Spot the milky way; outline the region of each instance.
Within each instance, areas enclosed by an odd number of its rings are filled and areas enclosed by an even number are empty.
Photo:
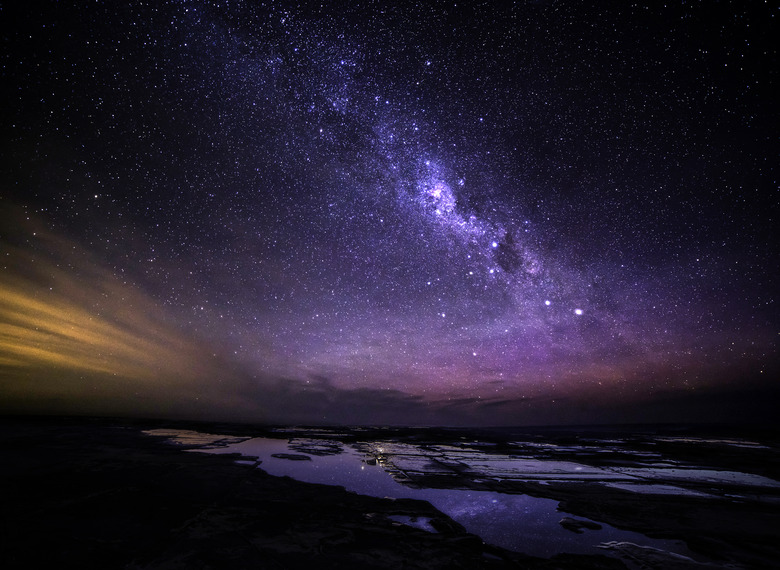
[[[180,2],[68,5],[53,3],[22,13],[6,6],[3,66],[3,328],[0,355],[9,407],[227,418],[256,421],[503,424],[718,419],[744,394],[775,394],[777,318],[776,162],[777,158],[775,8],[768,5],[582,6],[560,2],[520,2],[510,6],[464,4],[328,3],[310,9],[280,2]]]

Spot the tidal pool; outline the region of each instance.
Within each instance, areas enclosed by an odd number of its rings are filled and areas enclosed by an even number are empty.
[[[192,450],[217,454],[240,454],[245,457],[238,462],[256,464],[270,475],[291,477],[299,481],[340,486],[356,493],[378,497],[409,498],[428,501],[439,510],[488,543],[511,550],[541,557],[549,557],[560,553],[587,554],[606,553],[597,546],[609,542],[628,542],[686,556],[692,555],[683,542],[679,541],[653,539],[638,533],[621,530],[600,522],[601,530],[586,529],[580,534],[567,530],[560,525],[561,519],[568,514],[558,509],[558,501],[530,496],[457,489],[415,489],[399,483],[378,464],[371,464],[373,457],[346,445],[341,446],[341,453],[326,455],[307,454],[298,444],[291,447],[286,439],[253,438],[238,442],[227,440],[219,441],[217,446],[207,446]],[[426,521],[407,520],[403,517],[397,517],[398,522],[435,532]],[[295,460],[272,456],[276,454],[306,455],[311,460]],[[573,517],[578,520],[589,521],[582,517]],[[175,434],[170,432],[165,434],[175,438]],[[330,440],[327,445],[334,446],[334,441]]]

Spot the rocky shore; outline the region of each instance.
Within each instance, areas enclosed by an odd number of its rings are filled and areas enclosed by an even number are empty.
[[[256,569],[313,568],[622,568],[620,561],[606,557],[563,556],[547,561],[489,546],[423,501],[373,498],[350,493],[339,487],[302,483],[286,477],[273,477],[249,465],[236,465],[236,457],[188,453],[142,434],[137,426],[102,420],[35,420],[5,419],[0,426],[3,461],[0,512],[0,568]],[[397,522],[389,517],[400,516],[429,518],[436,534]]]
[[[0,568],[240,569],[245,568],[524,568],[533,569],[774,568],[780,552],[780,495],[776,449],[744,440],[696,440],[692,449],[683,437],[642,436],[629,441],[580,436],[472,434],[473,438],[451,430],[379,429],[266,429],[247,426],[96,419],[56,419],[0,418],[3,467],[0,477]],[[699,560],[625,542],[603,543],[604,555],[562,554],[542,559],[488,544],[424,500],[373,497],[346,491],[343,487],[302,482],[292,478],[268,475],[256,460],[229,454],[185,453],[204,448],[203,432],[224,434],[226,443],[262,435],[288,441],[290,453],[273,453],[275,459],[306,464],[350,446],[364,453],[366,465],[380,466],[401,483],[412,487],[462,489],[529,495],[560,501],[560,526],[573,533],[594,532],[603,523],[656,538],[684,541]],[[172,445],[165,428],[190,434]]]

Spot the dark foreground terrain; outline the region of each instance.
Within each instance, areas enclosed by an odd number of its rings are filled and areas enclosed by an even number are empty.
[[[0,565],[4,568],[385,568],[583,568],[622,567],[608,558],[549,561],[533,559],[487,546],[423,502],[387,500],[356,495],[337,487],[301,483],[289,478],[271,477],[262,471],[234,463],[235,457],[185,453],[130,427],[103,421],[5,421],[1,433],[3,461],[0,543]],[[433,533],[393,523],[386,517],[393,514],[431,516],[439,532]]]
[[[30,419],[8,418],[0,420],[2,471],[0,478],[0,568],[231,568],[688,568],[692,567],[775,568],[780,544],[780,506],[774,499],[703,501],[694,497],[672,500],[617,491],[607,494],[588,484],[504,481],[408,472],[397,475],[420,479],[406,483],[432,486],[502,486],[511,493],[535,491],[560,501],[568,512],[666,538],[685,539],[693,551],[709,554],[709,563],[669,559],[654,564],[646,557],[559,554],[546,560],[488,545],[424,501],[370,497],[349,492],[340,487],[314,484],[269,475],[249,464],[235,464],[236,455],[185,453],[162,438],[145,435],[142,430],[173,427],[244,436],[258,435],[258,429],[244,427],[77,419]],[[427,450],[436,448],[429,441],[456,438],[453,433],[426,431],[424,437],[409,430],[345,432],[340,441],[358,440],[411,441]],[[429,519],[437,533],[396,523],[390,516]],[[749,460],[754,449],[719,458],[724,470]],[[763,476],[773,476],[776,464],[752,465]],[[398,455],[395,464],[412,461]],[[481,434],[486,439],[505,436]],[[557,434],[552,439],[574,437]]]

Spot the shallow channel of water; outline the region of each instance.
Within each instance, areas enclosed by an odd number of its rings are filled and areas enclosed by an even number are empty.
[[[549,557],[559,553],[586,554],[607,553],[597,547],[601,542],[624,541],[690,556],[686,545],[679,541],[653,539],[638,533],[617,529],[601,522],[602,530],[585,530],[581,535],[565,529],[558,523],[567,513],[558,510],[559,503],[554,500],[521,495],[513,495],[494,492],[453,489],[414,489],[398,483],[379,465],[365,464],[366,456],[347,445],[339,455],[311,456],[311,460],[294,460],[272,457],[272,454],[301,454],[289,448],[287,440],[267,438],[254,438],[225,446],[193,450],[219,454],[239,453],[248,459],[238,460],[243,463],[260,462],[259,467],[271,475],[292,477],[300,481],[341,486],[356,493],[378,497],[409,498],[425,500],[486,542],[511,550],[541,557]],[[430,530],[425,521],[402,521],[404,523]],[[589,520],[577,516],[577,520]]]

